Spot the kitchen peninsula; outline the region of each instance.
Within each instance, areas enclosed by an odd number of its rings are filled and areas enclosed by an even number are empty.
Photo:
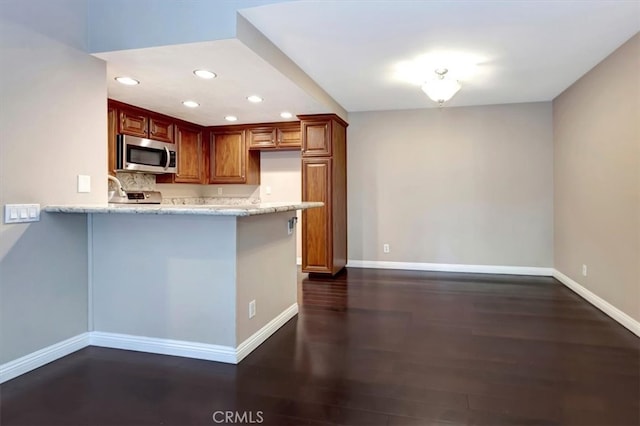
[[[44,207],[44,212],[87,214],[89,234],[89,320],[90,344],[100,346],[236,363],[241,360],[297,313],[297,277],[294,211],[323,206],[319,202],[216,206],[212,205],[56,205]]]

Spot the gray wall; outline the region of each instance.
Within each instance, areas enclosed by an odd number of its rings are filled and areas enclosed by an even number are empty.
[[[0,7],[0,104],[0,206],[9,203],[90,203],[106,201],[106,180],[102,181],[106,173],[106,72],[104,63],[82,51],[86,45],[86,2],[82,0],[31,1],[3,0]],[[86,218],[82,215],[43,215],[41,222],[32,224],[0,225],[0,364],[4,363],[87,331],[87,269]],[[76,194],[76,174],[86,174],[92,177],[93,193]]]
[[[555,268],[640,322],[640,35],[636,35],[556,98],[553,103],[555,162]],[[588,275],[583,277],[581,269],[584,263],[588,268]]]
[[[126,215],[109,215],[93,215],[93,318],[95,331],[127,334],[157,338],[191,341],[236,347],[235,325],[236,277],[236,217]]]
[[[490,106],[397,111],[349,113],[348,160],[349,259],[358,260],[539,267],[551,267],[553,260],[552,186],[553,164],[551,103],[531,103]],[[385,242],[391,245],[391,253],[384,254],[381,247]]]
[[[295,211],[281,213],[238,218],[237,225],[237,289],[236,308],[237,314],[237,346],[296,302],[297,296],[296,237],[287,233],[287,220],[295,215]],[[248,307],[251,300],[256,300],[256,316],[251,320],[248,316]]]

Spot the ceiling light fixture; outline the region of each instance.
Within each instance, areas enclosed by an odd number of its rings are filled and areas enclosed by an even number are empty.
[[[259,96],[255,95],[250,95],[252,96],[248,96],[247,99],[250,102],[255,103],[259,103],[263,101],[263,100],[264,99]]]
[[[458,80],[447,78],[445,77],[448,71],[448,68],[439,68],[434,71],[437,76],[432,79],[425,82],[421,87],[427,96],[435,102],[439,103],[440,107],[445,102],[449,100],[460,90],[461,86]]]
[[[130,77],[122,76],[114,78],[116,81],[122,84],[131,86],[140,84],[140,82]]]
[[[225,120],[233,122],[238,120],[239,119],[235,116],[229,115],[227,116],[225,116]]]
[[[280,113],[280,117],[287,119],[292,118],[293,116],[293,114],[285,111],[285,112]]]
[[[199,106],[200,104],[196,102],[191,100],[186,100],[188,101],[183,101],[182,104],[187,107],[191,108],[195,108]]]
[[[210,71],[202,69],[198,69],[193,71],[194,74],[200,78],[205,79],[212,79],[217,77],[218,76],[214,73]]]

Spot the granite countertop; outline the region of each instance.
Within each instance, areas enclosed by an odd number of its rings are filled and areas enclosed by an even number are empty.
[[[156,204],[152,205],[134,204],[77,205],[49,205],[44,207],[43,211],[50,213],[118,214],[145,214],[168,215],[198,215],[221,216],[249,216],[282,212],[300,210],[324,206],[323,202],[284,202],[280,203],[269,203],[238,205],[180,205]]]

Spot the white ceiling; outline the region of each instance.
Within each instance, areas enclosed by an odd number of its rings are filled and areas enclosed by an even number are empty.
[[[325,108],[242,43],[235,39],[128,50],[94,54],[107,62],[108,96],[113,99],[202,125],[215,125],[287,121],[296,120],[295,114],[310,114],[326,112]],[[217,77],[210,80],[203,80],[192,74],[195,69],[207,69],[216,73]],[[142,82],[136,86],[126,86],[114,81],[115,77],[124,75],[132,77]],[[259,95],[265,100],[258,104],[250,103],[246,98],[251,95]],[[193,100],[201,104],[196,108],[188,108],[181,104],[186,100]],[[278,115],[285,110],[294,114],[292,119],[283,119]],[[238,116],[238,121],[232,124],[223,118],[228,115]]]
[[[640,30],[640,2],[615,0],[587,1],[515,1],[408,1],[327,0],[288,2],[241,10],[241,14],[263,33],[348,111],[382,110],[436,107],[421,91],[418,82],[410,84],[395,77],[397,64],[427,54],[440,52],[469,55],[479,60],[475,75],[461,79],[462,89],[447,105],[454,106],[511,103],[551,100],[628,39]],[[444,62],[444,67],[455,68]]]
[[[420,89],[420,81],[409,82],[399,79],[399,65],[428,55],[428,74],[436,66],[446,66],[462,81],[462,89],[446,106],[458,106],[543,101],[551,100],[640,29],[640,2],[619,0],[587,1],[423,1],[314,0],[287,2],[240,10],[241,14],[266,36],[348,111],[386,110],[437,107]],[[239,123],[283,121],[278,114],[286,109],[295,115],[327,112],[326,108],[238,40],[234,39],[94,54],[107,61],[108,93],[111,98],[203,125],[229,124],[223,116],[236,114]],[[214,80],[201,80],[191,73],[196,68],[206,68],[219,74]],[[123,86],[113,80],[118,75],[127,75],[142,81],[139,86]],[[472,70],[461,70],[454,64],[461,55],[478,63]],[[254,93],[266,99],[262,104],[251,104],[245,98]],[[196,109],[185,108],[181,103],[189,98],[202,104]],[[449,59],[443,63],[431,60],[443,55]]]

